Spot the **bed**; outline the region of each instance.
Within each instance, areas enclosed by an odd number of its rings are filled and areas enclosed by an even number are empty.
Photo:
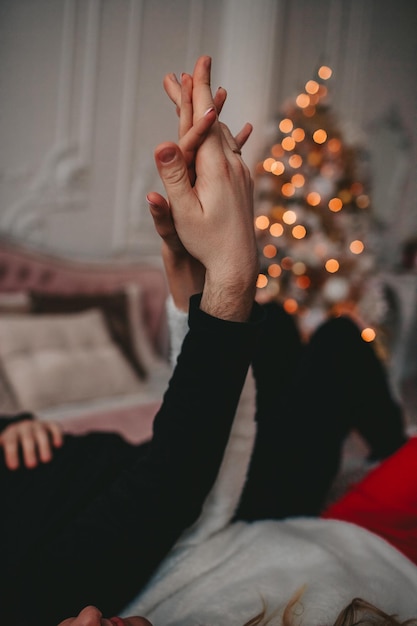
[[[65,258],[32,248],[15,241],[0,239],[0,413],[6,415],[28,410],[41,419],[59,420],[65,431],[81,433],[99,429],[119,432],[131,441],[140,442],[151,437],[152,422],[171,372],[168,357],[169,344],[165,308],[167,289],[162,267],[143,262],[119,260],[99,261]]]
[[[168,328],[166,313],[167,288],[162,268],[135,262],[90,262],[61,258],[9,241],[0,241],[0,414],[32,409],[39,419],[58,419],[66,432],[81,433],[97,430],[118,432],[135,444],[151,438],[153,420],[170,376]],[[147,588],[125,608],[124,615],[147,614],[163,609],[173,591],[170,578],[164,579],[166,572],[181,570],[177,565],[190,547],[197,546],[196,567],[204,565],[204,558],[199,559],[200,550],[211,549],[211,544],[226,528],[242,489],[255,435],[255,388],[252,374],[249,370],[225,455],[216,481],[206,501],[200,518],[183,536],[157,572]],[[342,466],[328,499],[336,498],[370,469],[366,460],[367,448],[354,432],[344,445]]]

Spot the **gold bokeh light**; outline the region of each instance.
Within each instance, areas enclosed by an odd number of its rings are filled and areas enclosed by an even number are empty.
[[[361,254],[364,250],[364,243],[360,240],[355,240],[351,242],[349,247],[350,251],[354,254]]]
[[[329,208],[332,212],[336,212],[340,211],[343,207],[343,203],[341,199],[336,197],[335,198],[331,198],[328,203]]]
[[[361,335],[362,339],[366,342],[370,342],[374,341],[376,337],[376,333],[374,329],[367,327],[362,330]]]
[[[282,271],[281,267],[277,264],[275,263],[268,266],[268,274],[273,278],[277,278],[281,275]]]
[[[310,98],[308,94],[302,93],[298,95],[296,99],[296,103],[298,107],[304,109],[309,106],[310,102]]]
[[[264,274],[260,273],[258,276],[256,284],[256,287],[260,288],[264,288],[268,284],[268,280],[266,276]]]
[[[300,128],[296,128],[292,131],[291,135],[296,142],[300,142],[304,140],[305,136],[305,132],[304,129]]]
[[[297,169],[302,166],[303,160],[301,156],[302,155],[294,154],[290,156],[288,161],[290,166],[295,169]]]
[[[268,217],[264,215],[261,215],[255,218],[255,226],[260,230],[264,230],[268,228],[270,223],[270,221]]]
[[[311,206],[317,206],[319,205],[321,201],[321,197],[319,193],[317,192],[311,191],[313,192],[308,193],[307,198],[306,196],[307,203]]]
[[[295,192],[295,188],[293,184],[288,182],[282,185],[281,192],[285,197],[289,197],[293,196]]]
[[[290,133],[293,128],[293,122],[292,120],[288,118],[283,118],[279,124],[279,128],[281,132],[286,133]]]
[[[326,261],[325,265],[325,269],[330,273],[334,273],[338,271],[340,266],[338,261],[336,259],[332,258]]]
[[[298,309],[298,304],[295,299],[289,298],[288,298],[283,302],[283,307],[287,313],[294,314]]]
[[[305,177],[301,174],[297,173],[299,174],[294,174],[291,179],[291,183],[295,186],[293,187],[299,188],[303,187],[305,183]]]
[[[295,223],[297,219],[297,216],[295,212],[291,210],[288,210],[283,214],[282,219],[286,224],[290,225]]]
[[[315,94],[318,92],[319,88],[319,84],[317,81],[313,80],[310,80],[306,83],[305,88],[306,92],[309,94]]]
[[[294,238],[299,240],[304,238],[306,235],[306,228],[302,225],[296,225],[292,230],[292,234]]]
[[[263,161],[263,167],[265,171],[270,172],[273,165],[276,162],[274,158],[269,157]]]
[[[288,136],[284,138],[281,143],[282,146],[285,151],[290,151],[294,149],[296,144],[296,143],[293,137],[292,136]]]
[[[283,163],[280,161],[275,161],[273,165],[272,164],[270,172],[277,176],[281,175],[285,171],[285,167]]]
[[[267,244],[263,249],[263,255],[267,258],[273,258],[276,256],[277,252],[277,247],[272,244]]]
[[[317,129],[313,134],[313,140],[318,144],[324,144],[327,139],[327,134],[325,130],[323,129]]]
[[[282,236],[284,232],[284,227],[281,225],[283,224],[275,223],[271,225],[269,229],[270,234],[274,237],[280,237]]]
[[[330,78],[332,75],[332,69],[328,66],[324,65],[320,67],[318,71],[318,75],[322,80],[326,80]]]

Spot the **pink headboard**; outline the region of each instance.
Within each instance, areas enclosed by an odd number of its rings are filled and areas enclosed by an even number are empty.
[[[164,354],[166,347],[166,327],[165,304],[167,289],[163,268],[140,262],[124,261],[85,261],[56,256],[8,240],[0,239],[0,292],[22,292],[33,291],[54,294],[103,294],[118,291],[125,285],[134,283],[140,287],[142,295],[145,326],[149,333],[149,337],[160,352]]]

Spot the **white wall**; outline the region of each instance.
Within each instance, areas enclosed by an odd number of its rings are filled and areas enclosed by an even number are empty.
[[[230,94],[223,116],[236,132],[247,119],[253,122],[256,128],[244,155],[252,168],[267,144],[270,127],[283,101],[300,90],[322,60],[335,69],[331,84],[332,101],[351,139],[360,135],[371,149],[374,172],[374,202],[386,232],[385,263],[394,264],[402,240],[417,231],[416,177],[417,155],[416,93],[417,15],[413,2],[380,0],[0,0],[0,231],[54,250],[84,256],[123,255],[159,257],[159,243],[153,231],[144,198],[147,191],[160,188],[154,168],[152,152],[158,141],[176,138],[176,115],[161,86],[165,72],[192,71],[194,60],[201,52],[213,56],[213,86],[224,85]]]

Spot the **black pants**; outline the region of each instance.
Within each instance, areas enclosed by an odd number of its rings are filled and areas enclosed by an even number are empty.
[[[307,345],[303,345],[293,319],[274,303],[266,304],[267,319],[253,363],[257,392],[257,435],[246,484],[235,518],[249,520],[319,514],[327,494],[340,466],[342,444],[349,433],[354,429],[363,437],[370,449],[370,460],[378,460],[389,456],[406,441],[401,408],[392,395],[384,367],[370,344],[363,341],[358,328],[350,319],[344,317],[331,319],[318,328]]]

